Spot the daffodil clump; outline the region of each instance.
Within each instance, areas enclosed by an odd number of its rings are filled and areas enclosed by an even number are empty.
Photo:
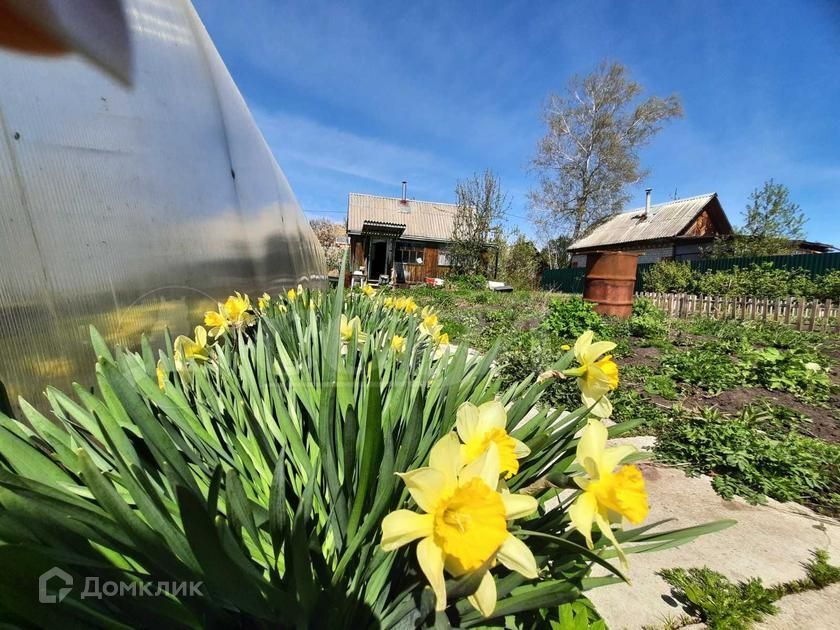
[[[635,449],[609,441],[634,426],[630,423],[608,427],[600,419],[619,378],[609,343],[584,334],[543,378],[575,378],[582,392],[579,409],[550,409],[540,403],[546,384],[530,378],[503,390],[495,374],[498,345],[482,356],[450,343],[436,312],[389,288],[345,292],[299,286],[255,300],[237,292],[207,314],[203,325],[156,350],[144,339],[137,352],[110,348],[94,329],[91,336],[96,360],[96,391],[49,392],[50,419],[23,401],[21,420],[0,416],[0,558],[7,576],[0,591],[0,619],[14,625],[45,625],[19,584],[34,584],[46,568],[58,567],[83,585],[92,570],[116,583],[200,583],[199,592],[171,591],[163,598],[82,598],[75,588],[60,606],[65,624],[77,626],[226,627],[435,628],[476,626],[498,628],[565,627],[563,606],[583,596],[595,563],[619,580],[631,553],[676,545],[729,524],[722,523],[664,531],[646,524],[650,499]]]

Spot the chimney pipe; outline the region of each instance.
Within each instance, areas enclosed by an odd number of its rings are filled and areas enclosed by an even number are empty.
[[[402,191],[401,202],[404,204],[408,203],[407,202],[407,181],[403,180],[402,183]]]
[[[650,212],[651,202],[651,196],[652,188],[645,189],[646,198],[645,205],[645,209],[643,217],[647,218]]]

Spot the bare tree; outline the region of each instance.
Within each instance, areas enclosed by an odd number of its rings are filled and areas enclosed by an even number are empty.
[[[457,207],[453,232],[453,240],[450,250],[453,268],[456,273],[469,274],[487,274],[489,270],[490,258],[487,247],[493,242],[495,234],[509,207],[507,195],[502,192],[500,181],[491,170],[487,169],[482,175],[477,174],[456,184]]]
[[[621,210],[627,201],[626,186],[646,176],[648,172],[641,168],[638,152],[661,128],[666,121],[683,115],[679,97],[673,95],[663,98],[652,96],[638,103],[642,87],[631,79],[622,64],[602,62],[590,75],[572,77],[564,95],[550,94],[543,114],[548,128],[545,135],[539,142],[531,165],[538,177],[538,186],[529,193],[532,218],[547,239],[560,234],[566,234],[576,241],[596,222]]]

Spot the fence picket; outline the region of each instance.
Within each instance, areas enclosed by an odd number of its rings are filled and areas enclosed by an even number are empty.
[[[656,306],[672,317],[683,318],[702,316],[718,319],[756,320],[782,322],[801,330],[830,332],[836,329],[840,333],[840,305],[836,304],[830,299],[823,301],[816,299],[811,300],[789,297],[785,300],[742,296],[737,297],[727,296],[696,295],[685,293],[659,293],[646,291],[634,293],[636,298],[647,298]]]

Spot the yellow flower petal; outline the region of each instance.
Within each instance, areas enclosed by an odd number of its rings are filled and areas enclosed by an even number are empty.
[[[498,449],[494,443],[490,443],[485,453],[463,468],[459,476],[459,483],[462,485],[474,478],[480,478],[486,485],[495,490],[497,488],[500,474],[500,461]]]
[[[421,514],[408,510],[402,509],[390,513],[382,520],[382,539],[380,545],[384,551],[391,551],[420,538],[424,538],[432,535],[434,519],[432,514]]]
[[[533,497],[528,495],[515,493],[502,493],[502,499],[505,509],[505,519],[512,520],[524,517],[534,513],[538,508],[539,502]]]
[[[601,458],[600,464],[602,468],[601,474],[611,473],[625,458],[637,452],[637,448],[628,444],[606,448]]]
[[[493,612],[495,608],[497,599],[497,592],[495,582],[493,577],[488,569],[484,574],[475,593],[467,598],[469,603],[485,617],[489,617]]]
[[[592,525],[597,511],[597,502],[595,498],[591,493],[583,492],[577,498],[569,508],[568,512],[571,523],[584,537],[589,548],[593,548],[593,544],[591,534]]]
[[[514,438],[510,438],[514,440],[514,454],[517,459],[522,459],[528,456],[531,452],[529,447],[519,440]]]
[[[622,565],[626,569],[628,566],[628,562],[626,556],[614,534],[607,518],[599,512],[597,510],[594,516],[595,522],[602,534],[608,538],[615,548],[618,556]]]
[[[587,350],[591,344],[594,336],[594,332],[590,330],[587,330],[577,339],[574,345],[574,354],[579,363],[584,363],[583,358]]]
[[[397,473],[405,483],[412,497],[420,508],[425,512],[433,512],[448,484],[446,475],[440,471],[430,467],[424,467],[404,473]]]
[[[505,567],[529,579],[534,579],[538,577],[538,570],[535,559],[532,553],[525,543],[511,534],[507,538],[498,551],[497,558]]]
[[[468,401],[458,407],[456,414],[456,428],[458,435],[465,444],[470,441],[477,435],[479,424],[479,414],[478,407]]]
[[[590,419],[587,424],[582,433],[576,451],[576,459],[584,468],[587,474],[592,478],[597,479],[599,472],[599,463],[604,452],[608,435],[607,428],[600,420]]]
[[[457,483],[457,475],[461,468],[461,446],[457,436],[454,432],[450,432],[436,443],[431,450],[429,460],[429,466],[443,474],[445,479],[446,490]]]
[[[595,363],[599,357],[613,350],[616,346],[615,342],[605,341],[599,341],[590,344],[583,353],[582,359],[581,363]]]
[[[418,562],[421,569],[431,587],[436,599],[436,603],[435,610],[442,611],[446,609],[446,593],[444,573],[444,555],[442,550],[436,545],[431,537],[423,538],[418,544],[416,552]]]
[[[479,425],[483,430],[487,430],[493,428],[505,429],[507,420],[505,407],[499,402],[494,400],[482,404],[478,407],[479,421]]]

